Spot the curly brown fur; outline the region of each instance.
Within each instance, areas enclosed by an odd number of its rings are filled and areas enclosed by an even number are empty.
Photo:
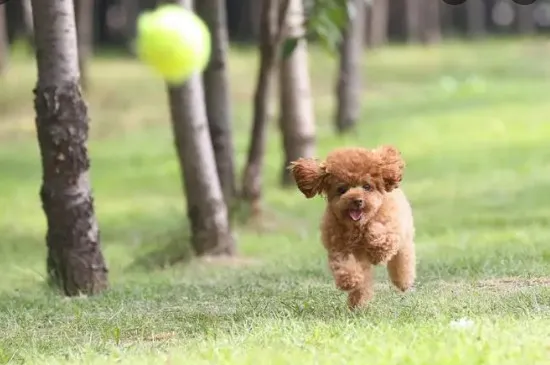
[[[322,163],[312,159],[299,159],[291,163],[290,167],[299,190],[309,199],[317,195],[325,196],[327,203],[321,226],[322,242],[328,254],[329,265],[337,287],[341,290],[348,292],[348,304],[350,308],[358,308],[367,303],[373,297],[373,265],[386,264],[389,276],[393,284],[402,291],[406,291],[414,284],[416,273],[416,262],[414,241],[414,225],[411,207],[405,195],[399,186],[402,180],[405,164],[399,151],[391,146],[382,146],[372,150],[361,148],[342,148],[332,151]]]

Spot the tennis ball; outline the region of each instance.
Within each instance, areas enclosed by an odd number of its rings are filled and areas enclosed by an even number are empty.
[[[139,59],[159,73],[170,84],[180,84],[187,80],[192,74],[203,71],[207,66],[211,52],[211,42],[209,30],[201,18],[191,11],[177,4],[165,4],[152,11],[143,12],[138,18],[136,44],[136,52]]]

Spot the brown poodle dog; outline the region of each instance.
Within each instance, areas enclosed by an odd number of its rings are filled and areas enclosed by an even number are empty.
[[[373,297],[373,265],[386,264],[390,279],[397,288],[404,292],[413,286],[416,274],[416,264],[414,238],[415,232],[411,207],[404,193],[399,187],[405,165],[398,150],[391,146],[383,146],[373,150],[358,148],[342,148],[332,151],[323,162],[302,158],[291,163],[290,167],[299,190],[309,199],[317,195],[323,195],[328,199],[321,226],[322,242],[327,251],[329,264],[337,287],[341,290],[348,292],[348,305],[352,310],[364,305]]]

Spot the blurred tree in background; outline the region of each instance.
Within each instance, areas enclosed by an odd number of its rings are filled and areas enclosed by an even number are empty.
[[[336,128],[339,133],[343,133],[349,130],[356,124],[360,114],[360,99],[362,90],[360,68],[361,58],[363,54],[363,48],[365,36],[366,21],[366,8],[364,0],[349,0],[348,5],[352,10],[348,24],[343,34],[343,38],[340,44],[340,56],[339,69],[336,90],[336,107],[335,122]]]
[[[250,207],[253,216],[259,216],[261,209],[263,161],[265,152],[266,130],[269,117],[269,103],[274,71],[280,56],[280,50],[284,39],[283,28],[285,24],[288,9],[290,4],[290,0],[262,0],[260,32],[259,53],[260,60],[258,70],[256,88],[254,92],[253,119],[251,133],[246,162],[243,173],[242,196],[243,201]]]
[[[208,121],[215,156],[218,175],[224,196],[225,202],[231,213],[236,195],[236,183],[231,114],[232,114],[228,76],[227,56],[229,45],[226,17],[225,0],[203,0],[195,2],[197,14],[203,18],[210,30],[212,37],[212,53],[210,61],[203,75],[205,98]]]
[[[284,159],[281,171],[282,185],[288,186],[294,183],[292,176],[287,168],[292,161],[302,157],[315,157],[315,120],[309,72],[307,41],[304,37],[305,33],[304,24],[304,8],[301,0],[291,0],[289,6],[285,24],[287,38],[299,38],[292,53],[281,59],[279,70],[279,96],[280,102],[279,123],[282,134]]]
[[[469,37],[474,38],[478,38],[484,36],[486,31],[486,12],[485,3],[481,1],[466,1],[467,27],[467,33]]]
[[[442,37],[441,28],[441,1],[423,0],[417,5],[420,6],[419,13],[420,13],[421,33],[420,37],[422,42],[425,44],[439,43]]]
[[[94,11],[94,0],[74,0],[77,35],[79,67],[81,79],[81,84],[84,89],[86,89],[88,85],[87,68],[87,60],[92,55],[93,49]]]
[[[7,33],[6,20],[6,16],[5,7],[0,6],[0,75],[3,73],[7,65],[9,54],[8,56],[9,49]]]
[[[369,47],[377,47],[386,44],[388,40],[388,32],[389,10],[390,0],[375,0],[370,6],[370,10],[368,6],[363,10],[368,13],[365,22],[367,22],[365,27],[366,39],[368,43]]]
[[[523,5],[515,4],[515,9],[517,16],[517,29],[520,34],[529,35],[536,33],[535,14],[535,4]]]

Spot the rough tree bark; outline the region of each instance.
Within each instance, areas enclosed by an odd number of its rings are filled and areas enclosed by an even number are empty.
[[[242,192],[242,198],[245,203],[250,204],[253,216],[261,214],[262,173],[266,139],[266,128],[268,120],[268,111],[270,91],[274,68],[278,58],[283,24],[290,0],[263,0],[262,5],[259,49],[260,53],[260,61],[254,98],[254,111],[251,138],[248,150],[247,159],[243,175]]]
[[[191,243],[197,256],[219,256],[236,254],[235,242],[229,222],[227,209],[217,174],[216,165],[207,118],[202,80],[200,74],[195,74],[181,86],[167,85],[170,107],[172,125],[187,203],[187,212],[191,227]],[[192,1],[188,0],[172,1],[188,8],[192,8]]]
[[[86,90],[89,84],[89,80],[87,70],[87,60],[92,56],[93,50],[94,12],[94,0],[74,0],[75,7],[76,23],[77,33],[78,51],[79,67],[82,87]]]
[[[344,133],[354,128],[360,115],[361,75],[361,57],[364,49],[363,47],[364,43],[366,12],[364,0],[349,0],[354,5],[355,9],[354,15],[350,20],[347,27],[344,31],[343,40],[340,46],[340,53],[339,70],[336,88],[336,104],[335,123],[338,133]]]
[[[7,31],[7,27],[5,6],[0,5],[0,75],[4,72],[7,66],[9,55],[9,48]]]
[[[47,219],[47,234],[46,238],[48,250],[47,269],[51,282],[61,287],[66,295],[71,296],[82,294],[97,294],[108,287],[107,270],[100,246],[100,233],[94,210],[94,204],[89,176],[90,163],[87,148],[89,123],[86,104],[80,90],[74,9],[72,0],[33,0],[32,4],[33,10],[38,78],[35,94],[36,125],[42,164],[43,180],[40,193],[44,211]]]
[[[212,54],[208,65],[203,75],[205,98],[208,121],[216,162],[217,171],[226,204],[231,213],[236,193],[234,150],[232,136],[231,105],[228,75],[227,54],[229,45],[227,32],[225,0],[201,0],[196,3],[196,11],[206,22],[212,35]]]
[[[476,1],[466,1],[465,5],[466,7],[467,33],[470,38],[480,38],[484,36],[486,32],[486,22],[485,18],[486,14],[486,5],[485,1],[478,0]]]
[[[301,38],[292,54],[281,61],[279,71],[280,91],[280,125],[283,139],[284,157],[281,180],[283,186],[293,185],[293,177],[288,168],[290,162],[302,157],[313,157],[315,153],[315,124],[309,72],[307,41]],[[291,0],[289,6],[286,22],[287,37],[303,37],[305,31],[303,27],[304,19],[304,12],[302,0]]]
[[[370,19],[369,26],[367,31],[368,43],[370,47],[378,47],[387,43],[388,37],[389,8],[389,0],[375,0],[371,5],[367,12]]]

